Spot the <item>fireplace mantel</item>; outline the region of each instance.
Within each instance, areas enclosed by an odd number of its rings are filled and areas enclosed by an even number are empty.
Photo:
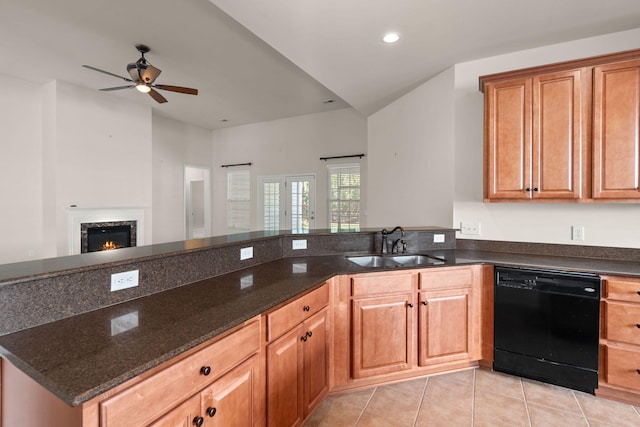
[[[68,223],[68,234],[69,238],[68,245],[70,255],[81,254],[81,224],[86,223],[110,222],[115,221],[137,221],[137,246],[144,245],[144,208],[138,207],[107,207],[101,208],[67,207]]]

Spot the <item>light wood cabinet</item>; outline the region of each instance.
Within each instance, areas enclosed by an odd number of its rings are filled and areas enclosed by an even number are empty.
[[[577,202],[640,201],[640,50],[630,51],[480,77],[481,90],[485,93],[484,201],[554,201]]]
[[[640,60],[635,60],[594,67],[593,160],[593,199],[640,199],[640,193],[640,71]]]
[[[614,276],[603,276],[603,299],[601,319],[601,354],[599,374],[599,386],[595,393],[600,396],[610,397],[637,405],[640,403],[640,279]]]
[[[329,323],[327,306],[329,301],[328,284],[324,285],[267,315],[267,323],[269,339],[267,346],[267,417],[269,426],[300,426],[305,418],[326,395],[329,389],[328,377],[329,373]]]
[[[415,303],[413,293],[353,299],[353,321],[352,325],[353,347],[353,378],[360,378],[384,374],[409,369],[413,364],[414,342],[413,335],[414,331]]]
[[[373,385],[382,381],[389,381],[453,369],[476,366],[481,357],[481,316],[480,303],[483,266],[464,266],[390,272],[370,273],[344,277],[336,287],[334,307],[335,324],[334,333],[334,346],[335,364],[332,380],[335,389],[346,389]],[[347,330],[340,326],[345,323],[351,325]]]
[[[583,137],[585,133],[585,97],[584,93],[585,69],[580,69],[543,74],[527,78],[519,78],[489,83],[485,87],[486,176],[485,199],[579,199],[582,194],[582,169],[584,153]]]
[[[150,377],[99,403],[100,413],[100,427],[106,427],[126,425],[131,426],[145,426],[164,414],[168,408],[173,408],[191,396],[198,394],[206,387],[239,364],[260,351],[260,321],[254,321],[236,332],[208,346]],[[258,386],[252,388],[252,395],[248,396],[251,407],[255,401],[256,412],[261,406],[258,401],[265,396]],[[259,419],[259,413],[242,415]],[[257,374],[252,370],[252,380]],[[201,410],[199,417],[205,418]]]

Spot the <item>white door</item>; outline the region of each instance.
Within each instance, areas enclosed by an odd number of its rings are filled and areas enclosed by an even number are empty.
[[[303,176],[287,176],[285,182],[285,186],[287,194],[285,217],[286,223],[286,228],[298,233],[308,231],[315,228],[315,176],[311,175],[305,175]]]
[[[295,232],[305,232],[315,228],[315,175],[283,175],[281,176],[265,176],[257,178],[259,191],[258,198],[258,224],[265,230],[279,230],[290,229]]]

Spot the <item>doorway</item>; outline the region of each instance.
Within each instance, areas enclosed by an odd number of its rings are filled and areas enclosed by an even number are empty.
[[[264,230],[280,230],[287,229],[297,233],[303,233],[316,228],[315,220],[316,202],[315,189],[316,191],[315,175],[310,174],[306,175],[295,175],[263,176],[258,178],[258,226]]]
[[[184,189],[185,239],[192,239],[208,237],[211,235],[211,197],[210,168],[186,165],[184,166]]]

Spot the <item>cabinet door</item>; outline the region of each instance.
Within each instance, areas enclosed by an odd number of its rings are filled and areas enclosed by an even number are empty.
[[[267,378],[268,426],[279,427],[300,425],[304,419],[303,398],[303,378],[302,373],[303,369],[302,336],[306,337],[306,332],[301,324],[267,346]]]
[[[198,418],[203,418],[203,415],[200,411],[200,399],[198,395],[196,395],[181,404],[154,422],[148,427],[190,427],[195,426]]]
[[[639,186],[640,150],[639,142],[640,124],[640,59],[595,67],[593,89],[593,199],[633,199],[640,198]]]
[[[234,369],[205,389],[200,394],[202,411],[206,426],[235,427],[251,427],[257,425],[259,417],[255,409],[260,407],[257,401],[260,396],[260,391],[257,385],[259,374],[259,359],[256,355]]]
[[[390,296],[353,299],[352,327],[353,341],[353,363],[352,378],[360,378],[400,371],[410,368],[414,362],[414,341],[413,337],[414,325],[414,294],[409,293]]]
[[[523,79],[516,79],[488,84],[485,91],[485,199],[527,199],[531,197],[531,191],[526,191],[527,188],[531,189],[531,104],[532,81],[528,78]]]
[[[419,292],[419,330],[418,349],[419,365],[421,366],[466,359],[471,359],[471,345],[472,341],[470,319],[471,321],[471,288],[462,288],[443,291]]]
[[[304,366],[303,374],[305,417],[322,401],[328,392],[329,361],[328,346],[328,310],[325,308],[304,322],[303,331],[307,339],[302,342]]]
[[[557,199],[562,198],[576,199],[582,196],[582,172],[584,152],[583,139],[586,132],[584,98],[584,69],[579,69],[560,72],[543,74],[533,77],[533,133],[532,156],[532,182],[531,193],[533,198]]]

